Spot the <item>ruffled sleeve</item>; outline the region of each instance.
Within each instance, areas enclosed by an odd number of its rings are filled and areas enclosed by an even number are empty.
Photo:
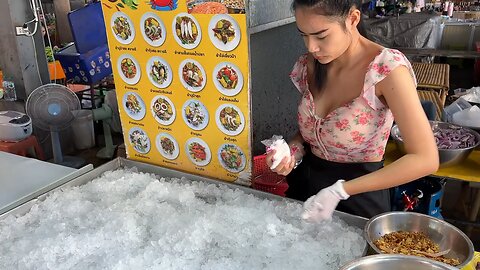
[[[409,61],[404,54],[397,50],[391,49],[384,49],[380,54],[376,56],[374,60],[370,65],[366,73],[364,86],[363,93],[364,98],[372,109],[376,110],[384,108],[385,106],[381,100],[376,96],[375,91],[375,85],[381,81],[389,75],[393,70],[399,66],[405,66],[409,71],[414,81],[415,87],[417,84],[416,78],[411,65]]]
[[[295,64],[289,76],[293,83],[296,87],[302,94],[308,89],[307,76],[307,54],[303,54],[305,55],[300,56],[296,63]]]

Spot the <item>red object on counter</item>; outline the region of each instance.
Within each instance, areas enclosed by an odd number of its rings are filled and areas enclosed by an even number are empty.
[[[252,187],[255,189],[266,192],[285,197],[285,192],[288,188],[285,176],[280,175],[270,170],[266,163],[266,154],[263,155],[255,156],[253,162],[254,165],[252,177]]]

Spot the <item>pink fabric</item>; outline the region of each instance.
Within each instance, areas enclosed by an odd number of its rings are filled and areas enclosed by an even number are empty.
[[[362,94],[358,97],[331,112],[322,119],[315,114],[315,107],[312,94],[309,89],[307,79],[307,55],[302,55],[296,63],[290,75],[293,83],[303,95],[298,108],[298,120],[300,132],[305,140],[311,145],[312,151],[316,156],[330,161],[341,162],[367,162],[378,161],[382,159],[393,121],[393,116],[390,110],[375,94],[375,85],[389,75],[392,70],[402,65],[408,68],[416,84],[416,79],[409,61],[402,53],[396,50],[384,48],[369,65],[365,78]]]

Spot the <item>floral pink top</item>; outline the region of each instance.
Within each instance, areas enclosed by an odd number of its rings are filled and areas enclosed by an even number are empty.
[[[302,55],[296,63],[290,75],[291,79],[303,96],[298,107],[298,118],[299,128],[304,140],[310,144],[313,154],[323,159],[338,162],[367,162],[378,161],[382,159],[393,121],[393,116],[390,110],[375,94],[375,85],[386,77],[392,70],[401,65],[407,66],[416,84],[416,79],[409,61],[402,53],[396,50],[384,48],[369,65],[365,78],[362,94],[358,97],[331,112],[322,119],[315,114],[315,107],[312,94],[308,88],[307,77],[307,55]]]

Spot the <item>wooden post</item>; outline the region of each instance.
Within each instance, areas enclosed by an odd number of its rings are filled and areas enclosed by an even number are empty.
[[[69,0],[53,0],[54,7],[56,19],[57,32],[58,34],[60,43],[65,43],[72,42],[73,40],[70,27],[68,20],[67,14],[71,11],[70,2]]]

